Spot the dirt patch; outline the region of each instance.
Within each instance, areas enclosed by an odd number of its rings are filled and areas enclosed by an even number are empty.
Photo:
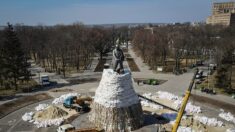
[[[131,58],[131,55],[129,54],[124,54],[125,58]]]
[[[34,118],[37,120],[42,120],[51,119],[60,118],[68,115],[68,113],[62,109],[58,107],[52,105],[50,106],[44,110],[42,111],[38,111],[40,112],[35,113]]]
[[[195,100],[201,103],[206,104],[209,106],[211,106],[215,107],[219,109],[222,108],[227,111],[232,112],[230,113],[235,114],[234,108],[235,110],[235,105],[234,105],[224,102],[216,100],[201,96],[197,95],[191,94],[190,98],[191,100]]]
[[[139,83],[144,83],[142,82],[146,81],[150,79],[154,79],[152,78],[132,78],[135,80],[133,81],[137,83],[139,80]],[[160,85],[166,82],[168,80],[162,80],[156,79],[158,83],[157,85]]]
[[[130,69],[132,72],[140,72],[140,70],[135,62],[133,58],[126,58],[127,61]]]
[[[94,71],[95,72],[102,72],[104,68],[104,64],[106,63],[106,59],[105,58],[101,60],[100,59]]]
[[[81,84],[91,82],[96,82],[101,80],[98,78],[83,78],[81,79],[77,79],[69,80],[70,84],[74,84],[72,85],[77,84]]]
[[[7,115],[8,114],[21,108],[34,103],[45,100],[49,99],[53,98],[52,97],[45,93],[40,93],[42,94],[38,94],[30,96],[23,97],[18,99],[19,100],[14,100],[6,103],[2,105],[0,105],[0,119]]]
[[[75,90],[70,89],[55,89],[53,90],[49,90],[52,92],[71,92]]]

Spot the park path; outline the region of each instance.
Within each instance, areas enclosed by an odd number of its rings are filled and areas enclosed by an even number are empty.
[[[132,72],[134,78],[152,78],[161,79],[159,78],[166,80],[168,80],[174,77],[175,77],[175,75],[166,73],[155,73],[154,71],[150,70],[150,67],[145,63],[143,63],[143,61],[141,57],[137,56],[133,49],[132,50],[132,46],[129,46],[129,48],[128,52],[134,60],[138,67],[139,67],[140,71],[141,72]]]
[[[142,59],[136,55],[131,46],[130,45],[129,51],[128,49],[130,55],[131,55],[137,65],[139,66],[140,72],[132,72],[133,78],[144,78],[148,79],[149,78],[153,78],[163,80],[167,80],[167,82],[157,86],[144,85],[134,86],[139,88],[140,92],[143,91],[143,92],[147,90],[148,91],[152,92],[156,92],[160,90],[163,91],[167,91],[178,95],[182,95],[184,93],[188,86],[191,80],[191,78],[193,74],[191,72],[180,75],[177,76],[169,73],[155,73],[154,71],[150,70],[148,69],[150,69],[148,65],[144,63]]]
[[[85,73],[87,73],[94,72],[94,71],[96,67],[99,62],[98,58],[100,57],[93,57],[92,61],[90,65],[84,72]]]

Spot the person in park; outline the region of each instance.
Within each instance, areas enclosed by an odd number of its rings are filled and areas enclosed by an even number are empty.
[[[113,50],[114,64],[114,69],[112,69],[116,72],[120,73],[124,73],[123,64],[124,59],[124,55],[122,50],[119,45],[116,45],[115,49]]]

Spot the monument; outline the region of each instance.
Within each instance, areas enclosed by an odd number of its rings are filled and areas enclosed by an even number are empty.
[[[141,127],[143,123],[143,117],[142,108],[138,96],[133,89],[131,73],[127,70],[125,69],[123,74],[119,74],[112,69],[104,69],[103,73],[102,78],[98,87],[95,94],[94,100],[91,106],[92,109],[89,116],[89,120],[94,123],[95,127],[102,128],[106,131],[111,132],[130,131],[135,130]]]
[[[117,44],[115,47],[114,51],[113,49],[113,53],[114,65],[113,70],[119,73],[123,73],[124,71],[123,64],[124,58],[124,54],[121,48],[120,49],[120,45]]]

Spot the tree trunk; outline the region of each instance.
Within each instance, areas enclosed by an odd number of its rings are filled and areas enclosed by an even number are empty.
[[[104,53],[100,52],[100,60],[104,59],[103,58],[103,54]]]
[[[66,64],[65,66],[65,60],[64,55],[60,56],[62,57],[62,69],[63,75],[65,78],[65,73],[66,69],[65,71]]]
[[[14,82],[15,90],[17,91],[18,90],[17,79],[18,78],[14,77]]]

